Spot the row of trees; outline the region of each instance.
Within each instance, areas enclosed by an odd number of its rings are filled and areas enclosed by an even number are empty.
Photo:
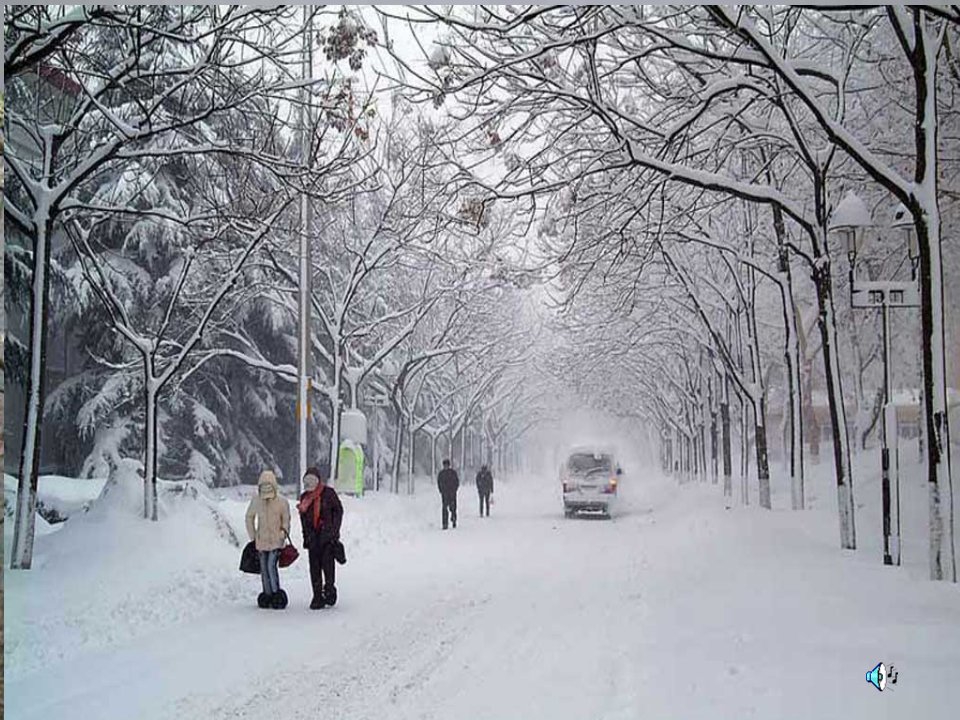
[[[769,506],[769,474],[766,448],[770,353],[782,356],[783,392],[788,406],[793,507],[803,507],[804,402],[809,402],[815,356],[829,405],[841,548],[856,548],[851,450],[852,429],[844,401],[851,377],[863,394],[862,368],[844,368],[838,294],[843,275],[831,231],[833,207],[853,187],[879,209],[902,204],[918,239],[923,427],[930,506],[930,576],[955,580],[954,507],[947,392],[944,242],[954,168],[947,163],[955,143],[956,40],[960,19],[954,7],[815,8],[647,6],[511,8],[422,9],[406,12],[412,21],[432,25],[440,37],[426,59],[430,69],[405,82],[413,96],[425,103],[443,104],[466,127],[459,141],[479,184],[493,196],[522,203],[548,234],[547,253],[572,305],[602,297],[606,315],[593,315],[589,325],[609,321],[616,330],[601,356],[618,358],[595,376],[616,372],[630,375],[634,409],[681,437],[685,465],[705,464],[704,427],[724,435],[732,396],[744,405],[753,429],[761,505]],[[812,339],[806,297],[812,299],[819,339]],[[723,421],[704,422],[715,408]]]
[[[5,9],[6,134],[4,187],[8,310],[22,319],[5,343],[9,376],[23,383],[25,399],[14,565],[28,567],[43,427],[83,439],[71,453],[86,473],[101,472],[127,453],[143,457],[146,517],[157,518],[156,475],[234,483],[264,465],[295,467],[291,435],[297,406],[300,263],[310,271],[312,456],[333,457],[342,411],[381,395],[391,407],[383,436],[391,448],[393,487],[414,474],[419,439],[465,462],[472,450],[504,457],[538,416],[555,410],[555,382],[571,381],[587,396],[660,428],[674,465],[715,476],[733,496],[733,435],[740,438],[740,478],[755,464],[761,505],[770,506],[768,406],[782,402],[793,508],[804,507],[804,436],[818,436],[812,396],[820,386],[829,406],[841,547],[857,547],[851,455],[878,422],[876,319],[854,321],[845,303],[845,272],[833,233],[834,207],[855,188],[884,223],[901,204],[918,237],[923,438],[930,500],[930,577],[956,579],[947,392],[944,237],[953,223],[957,12],[945,7],[843,9],[686,7],[413,8],[404,11],[403,23],[437,35],[420,63],[376,34],[355,10],[10,6]],[[48,393],[44,368],[51,326],[84,353],[76,371]],[[399,71],[384,92],[365,93],[358,74],[374,45],[394,54]],[[561,341],[546,342],[532,284],[542,282],[556,294]],[[869,255],[875,268],[897,272],[904,253],[877,234]],[[388,28],[396,11],[378,10]],[[318,47],[323,60],[303,62]]]
[[[508,372],[520,354],[501,350],[515,331],[509,312],[491,310],[514,301],[490,254],[489,213],[465,195],[453,169],[437,155],[436,129],[412,112],[382,116],[375,96],[361,92],[357,74],[377,36],[350,10],[191,6],[5,7],[5,254],[8,378],[23,385],[24,398],[13,567],[31,565],[39,468],[45,433],[55,432],[67,462],[84,474],[113,474],[125,455],[142,459],[145,518],[158,519],[158,475],[217,484],[237,483],[267,466],[296,477],[296,448],[290,441],[297,412],[298,239],[307,235],[311,275],[311,380],[312,456],[335,458],[342,409],[360,407],[367,393],[390,397],[397,440],[408,435],[411,459],[417,432],[458,437],[462,448],[468,429],[486,439],[488,454],[505,444]],[[55,387],[47,387],[51,337],[75,365]],[[397,479],[403,445],[395,443],[393,475]],[[303,65],[314,48],[323,59]]]

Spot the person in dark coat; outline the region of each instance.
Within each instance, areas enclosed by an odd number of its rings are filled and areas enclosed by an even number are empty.
[[[490,509],[490,497],[493,492],[493,476],[487,465],[482,465],[476,476],[475,480],[480,502],[480,516],[484,517],[484,509],[486,509],[486,516],[489,517]]]
[[[313,591],[313,598],[310,604],[311,610],[336,605],[337,591],[335,584],[335,563],[336,547],[339,542],[343,513],[342,504],[334,488],[326,484],[326,474],[314,466],[305,473],[303,483],[305,491],[300,497],[298,505],[304,540],[304,547],[308,550],[310,575]]]
[[[442,501],[442,529],[448,529],[448,513],[454,529],[457,525],[457,493],[459,486],[459,478],[457,472],[451,468],[450,459],[443,459],[442,464],[443,468],[438,475],[437,482]]]

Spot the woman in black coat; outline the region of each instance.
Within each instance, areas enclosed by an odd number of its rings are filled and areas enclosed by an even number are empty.
[[[325,482],[324,474],[317,468],[311,466],[304,475],[305,492],[301,495],[298,505],[305,547],[308,551],[311,582],[313,589],[313,598],[309,608],[316,609],[335,605],[337,598],[335,582],[335,557],[339,543],[343,512],[343,507],[335,490]]]

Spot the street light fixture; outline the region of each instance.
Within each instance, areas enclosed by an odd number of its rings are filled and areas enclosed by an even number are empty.
[[[920,256],[919,249],[918,239],[914,222],[911,214],[904,204],[900,203],[896,208],[894,214],[894,219],[890,227],[899,232],[908,249],[908,254],[911,264],[911,279],[916,280]]]
[[[372,445],[374,472],[374,487],[376,491],[380,491],[380,412],[381,408],[389,406],[391,400],[386,393],[373,392],[366,403],[374,407],[374,429]],[[389,384],[394,381],[399,374],[399,370],[393,361],[389,357],[382,359],[377,373],[384,382]]]
[[[858,280],[856,270],[858,253],[862,250],[867,229],[874,226],[871,214],[861,199],[851,191],[839,203],[833,214],[829,230],[842,237],[848,257],[851,304],[852,309],[881,309],[883,325],[883,346],[884,401],[882,443],[881,452],[884,564],[900,566],[901,562],[898,443],[896,407],[893,403],[891,355],[890,309],[896,307],[919,307],[919,293],[916,282],[916,268],[919,255],[916,243],[916,236],[910,214],[902,204],[895,209],[894,221],[891,226],[906,244],[912,267],[911,281],[883,280]]]
[[[856,256],[862,248],[866,230],[873,225],[871,214],[863,201],[854,192],[849,192],[840,202],[832,214],[829,229],[839,235],[843,242],[846,253],[852,270],[856,263]]]

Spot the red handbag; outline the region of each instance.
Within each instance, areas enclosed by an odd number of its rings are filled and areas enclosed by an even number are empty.
[[[293,564],[299,556],[299,552],[290,539],[289,534],[285,532],[287,543],[280,551],[278,561],[279,567],[284,568]]]

